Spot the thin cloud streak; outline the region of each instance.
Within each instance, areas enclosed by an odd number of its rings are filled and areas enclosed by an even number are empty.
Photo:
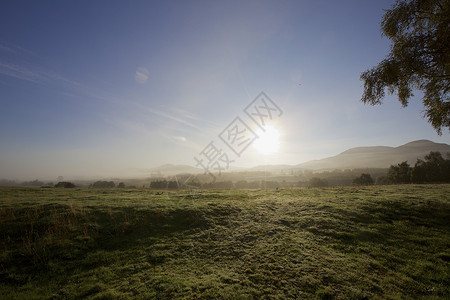
[[[0,62],[0,75],[5,75],[5,76],[38,84],[53,84],[57,86],[63,86],[73,92],[65,92],[61,93],[69,96],[83,98],[88,97],[112,103],[117,103],[120,101],[112,97],[108,97],[101,95],[101,92],[95,91],[93,89],[78,82],[67,78],[54,72],[48,71],[38,71],[14,64]]]
[[[193,128],[199,130],[201,130],[202,129],[194,124],[174,115],[171,115],[167,113],[151,108],[147,107],[146,106],[145,110],[151,113],[165,118]]]
[[[13,53],[15,54],[18,53],[9,47],[5,46],[1,44],[0,45],[0,51]]]
[[[38,73],[22,67],[12,64],[7,64],[0,62],[0,74],[22,80],[31,81],[29,82],[37,83],[41,82],[46,79],[45,78],[45,77]]]
[[[23,80],[28,81],[35,83],[46,83],[50,82],[63,83],[69,86],[74,87],[81,86],[78,82],[68,79],[61,75],[53,72],[34,70],[29,68],[9,63],[4,63],[0,62],[0,74],[10,77]]]
[[[213,126],[219,126],[220,124],[205,119],[186,111],[176,108],[171,108],[171,110],[175,111],[180,115],[184,117],[193,121],[200,122],[203,124],[205,124],[207,123]]]
[[[15,44],[7,43],[2,42],[4,43],[0,44],[0,51],[7,52],[11,53],[15,55],[19,55],[26,54],[26,55],[35,57],[41,59],[41,57],[35,53],[29,50]]]

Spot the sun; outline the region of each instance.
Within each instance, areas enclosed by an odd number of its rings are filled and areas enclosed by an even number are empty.
[[[279,142],[280,135],[279,131],[275,128],[271,126],[266,126],[265,131],[259,130],[256,132],[259,138],[256,139],[253,144],[254,148],[260,153],[264,155],[274,154],[274,153],[278,152],[280,145],[280,140]]]

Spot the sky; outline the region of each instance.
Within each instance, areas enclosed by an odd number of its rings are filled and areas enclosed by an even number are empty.
[[[426,139],[441,143],[450,143],[448,129],[440,137],[424,118],[419,92],[405,109],[394,96],[387,96],[381,106],[366,106],[360,101],[364,84],[359,79],[361,72],[375,65],[387,55],[391,42],[380,34],[380,21],[385,10],[395,3],[387,0],[317,1],[27,1],[0,1],[0,178],[29,180],[37,178],[55,180],[59,176],[70,178],[148,175],[148,169],[169,163],[195,166],[199,158],[211,142],[219,150],[227,155],[231,166],[246,167],[268,164],[296,164],[335,155],[352,147],[381,145],[394,147],[417,139]],[[278,150],[269,155],[250,145],[237,156],[219,136],[238,116],[255,134],[258,130],[245,113],[245,109],[262,91],[280,110],[272,121],[279,140]]]

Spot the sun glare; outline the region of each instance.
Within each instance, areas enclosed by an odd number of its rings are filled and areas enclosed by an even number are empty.
[[[272,154],[278,152],[280,144],[279,139],[280,135],[279,131],[275,128],[271,126],[267,126],[265,131],[259,130],[257,131],[257,135],[260,137],[254,141],[253,145],[258,152],[262,154],[267,155]]]

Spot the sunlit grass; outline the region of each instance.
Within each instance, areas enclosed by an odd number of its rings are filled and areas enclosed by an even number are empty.
[[[155,192],[150,190],[97,189],[64,189],[0,188],[0,283],[0,298],[52,298],[56,299],[89,298],[245,298],[390,298],[421,297],[442,298],[449,295],[449,250],[450,185],[407,185],[357,188],[295,189],[268,190]]]

